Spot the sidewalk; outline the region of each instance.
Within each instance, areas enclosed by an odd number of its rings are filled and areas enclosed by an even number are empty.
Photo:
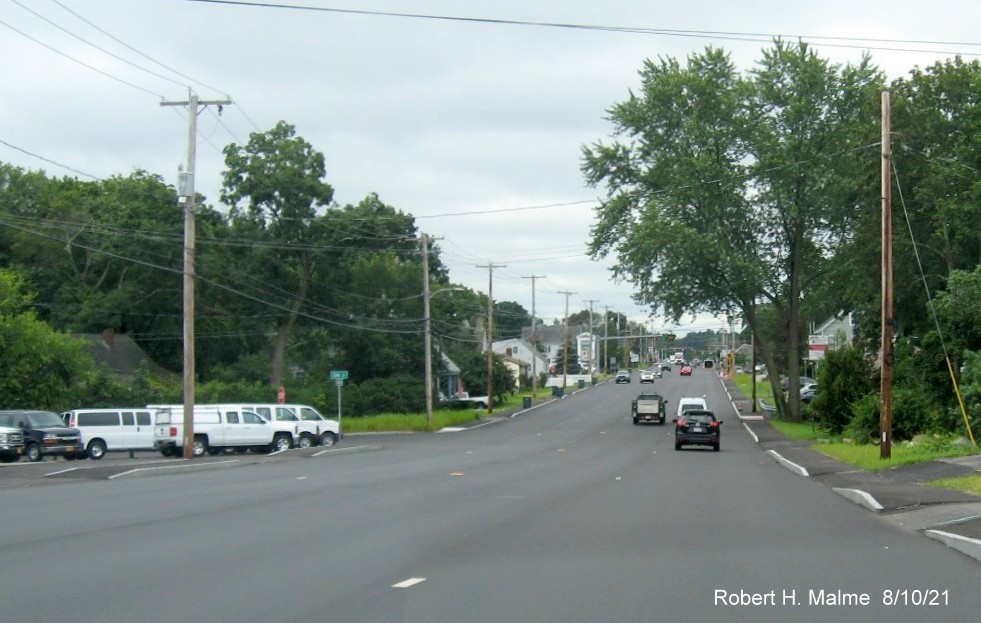
[[[722,378],[722,382],[742,423],[763,449],[779,463],[798,475],[815,479],[844,497],[876,513],[899,527],[917,531],[981,561],[981,497],[957,491],[926,486],[928,482],[941,478],[961,476],[981,472],[981,455],[937,460],[926,463],[893,468],[879,472],[869,472],[810,448],[813,442],[787,438],[768,422],[769,414],[753,412],[751,402],[732,381]]]

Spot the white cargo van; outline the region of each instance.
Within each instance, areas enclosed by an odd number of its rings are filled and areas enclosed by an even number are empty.
[[[278,451],[290,448],[293,444],[294,426],[270,423],[253,411],[233,405],[195,405],[193,417],[194,430],[193,455],[200,456],[206,453],[214,454],[226,450],[268,449]],[[155,447],[165,456],[180,456],[182,452],[184,429],[184,405],[151,405],[147,408],[155,409],[157,414],[154,430]]]
[[[62,413],[62,418],[67,426],[78,429],[81,433],[81,440],[89,458],[96,460],[102,459],[107,451],[145,451],[154,449],[153,411],[145,407],[121,407],[100,409],[76,409]]]

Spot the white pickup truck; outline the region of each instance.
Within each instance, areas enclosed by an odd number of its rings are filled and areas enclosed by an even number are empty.
[[[215,453],[228,449],[242,450],[263,448],[278,451],[290,449],[299,435],[298,427],[292,422],[268,422],[251,410],[227,405],[195,405],[193,417],[194,432],[193,445],[193,456],[201,456],[207,453]],[[184,431],[184,405],[151,405],[147,408],[156,409],[154,432],[154,447],[165,456],[178,456],[182,454]]]
[[[303,448],[317,445],[332,446],[336,444],[340,436],[339,425],[337,421],[328,419],[323,416],[313,407],[299,404],[271,404],[252,403],[236,405],[239,409],[251,411],[257,413],[266,420],[272,423],[289,422],[299,431],[295,446]]]

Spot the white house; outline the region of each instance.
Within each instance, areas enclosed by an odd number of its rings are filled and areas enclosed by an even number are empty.
[[[549,361],[547,357],[533,348],[530,341],[522,339],[509,339],[492,343],[492,349],[494,353],[516,361],[525,364],[525,374],[526,378],[530,378],[532,371],[532,363],[534,358],[534,369],[537,374],[548,371]]]

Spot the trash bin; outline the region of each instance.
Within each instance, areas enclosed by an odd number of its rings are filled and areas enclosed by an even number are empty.
[[[591,381],[592,385],[596,386],[598,381],[597,377],[593,376],[591,379]]]
[[[584,389],[585,387],[585,380],[583,379],[579,379],[578,382],[578,388],[580,389]]]
[[[559,397],[559,398],[563,397],[564,393],[564,388],[556,386],[553,386],[552,391],[552,395],[555,397]]]
[[[522,404],[524,409],[528,409],[532,407],[532,397],[528,396],[524,396],[522,400]]]

